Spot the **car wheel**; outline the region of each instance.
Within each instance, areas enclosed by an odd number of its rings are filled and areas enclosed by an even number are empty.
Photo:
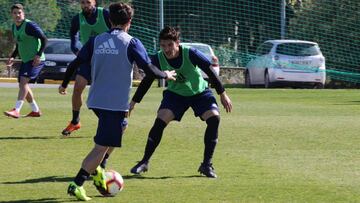
[[[272,87],[272,83],[270,81],[270,77],[268,72],[266,69],[264,77],[264,84],[265,88],[271,88]]]
[[[314,89],[324,89],[324,84],[320,83],[318,83],[314,85]]]
[[[248,70],[246,70],[244,75],[245,85],[246,88],[251,88],[252,87],[250,78],[250,74]]]

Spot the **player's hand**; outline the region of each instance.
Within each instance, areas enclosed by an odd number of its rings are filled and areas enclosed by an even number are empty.
[[[11,57],[7,60],[6,65],[9,69],[10,68],[12,67],[14,62],[14,58],[12,57]]]
[[[175,71],[176,70],[171,70],[173,71],[165,71],[163,72],[167,75],[166,80],[171,80],[175,81],[176,79],[176,75],[177,75]]]
[[[33,60],[32,66],[35,67],[39,66],[40,62],[41,64],[40,56],[36,55],[35,56]]]
[[[227,113],[230,113],[232,109],[232,103],[230,99],[227,95],[226,92],[222,92],[224,93],[220,94],[220,99],[222,104],[226,110]]]
[[[128,117],[130,117],[131,113],[134,108],[136,104],[136,102],[132,101],[131,101],[129,105]]]
[[[66,88],[65,88],[60,85],[58,89],[59,94],[64,95],[68,94],[67,93]]]

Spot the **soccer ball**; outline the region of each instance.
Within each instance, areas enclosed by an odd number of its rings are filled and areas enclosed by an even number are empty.
[[[106,178],[105,179],[107,187],[107,193],[102,195],[106,196],[114,196],[118,193],[123,190],[124,186],[124,181],[122,177],[119,173],[114,170],[110,170],[105,173]]]

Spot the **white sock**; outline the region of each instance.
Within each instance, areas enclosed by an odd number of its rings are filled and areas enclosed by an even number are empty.
[[[30,103],[30,107],[31,106],[33,112],[39,112],[39,108],[35,100],[34,99],[32,103]]]
[[[15,109],[17,112],[21,112],[20,111],[24,103],[24,100],[18,100],[17,102],[16,100]]]

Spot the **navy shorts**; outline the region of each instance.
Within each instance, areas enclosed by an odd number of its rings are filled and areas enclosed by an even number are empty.
[[[171,110],[174,114],[175,115],[175,119],[174,120],[180,121],[182,117],[188,108],[191,107],[193,110],[196,117],[200,116],[204,113],[209,110],[215,110],[219,111],[216,99],[210,89],[206,89],[206,90],[199,94],[192,96],[187,97],[179,95],[168,90],[163,91],[163,97],[159,110],[162,109],[167,109]]]
[[[44,62],[41,62],[37,67],[33,67],[32,62],[33,64],[33,60],[29,61],[25,63],[22,63],[20,67],[18,77],[18,81],[20,81],[20,77],[26,77],[32,79],[36,79],[40,73],[42,69],[44,66]]]
[[[85,78],[88,82],[89,84],[91,80],[91,65],[88,63],[84,63],[86,64],[81,64],[79,68],[78,67],[77,72],[76,74],[80,75]]]
[[[98,126],[96,134],[94,138],[94,142],[99,145],[103,146],[116,147],[121,147],[122,143],[122,136],[123,132],[122,129],[125,117],[126,112],[120,111],[112,111],[100,109],[92,109],[98,118]]]

